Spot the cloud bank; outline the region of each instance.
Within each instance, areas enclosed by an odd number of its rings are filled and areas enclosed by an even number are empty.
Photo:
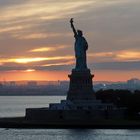
[[[87,39],[89,44],[88,59],[89,67],[99,70],[139,70],[140,56],[140,27],[139,29],[140,21],[139,16],[140,10],[139,5],[140,1],[136,0],[86,0],[88,1],[80,0],[76,1],[72,0],[67,1],[63,0],[58,1],[54,0],[0,0],[0,71],[33,69],[38,70],[67,70],[74,67],[74,52],[73,48],[74,40],[72,32],[70,28],[69,20],[72,16],[75,20],[75,27],[83,30]]]

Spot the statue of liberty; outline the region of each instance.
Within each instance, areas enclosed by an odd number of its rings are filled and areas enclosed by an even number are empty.
[[[88,48],[88,44],[86,40],[83,36],[83,34],[81,30],[77,30],[77,32],[73,24],[73,18],[71,18],[70,23],[71,23],[71,27],[74,33],[75,43],[74,47],[75,51],[76,64],[75,69],[76,71],[80,71],[87,70],[86,56],[86,52]]]

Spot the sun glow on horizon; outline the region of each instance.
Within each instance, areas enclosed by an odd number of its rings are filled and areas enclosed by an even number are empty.
[[[61,81],[65,80],[69,80],[68,78],[68,74],[72,73],[69,71],[29,71],[31,70],[27,71],[27,70],[25,71],[17,71],[1,72],[0,82],[1,80],[2,82],[4,78],[7,81],[18,81],[27,80],[44,81],[56,81],[61,80]],[[131,71],[127,73],[124,71],[95,71],[90,73],[96,74],[95,75],[95,77],[93,79],[93,81],[113,81],[111,82],[120,81],[125,81],[137,76],[138,77],[140,77],[140,75],[139,71],[133,71],[133,74]]]
[[[34,69],[28,69],[24,72],[33,72],[37,70]]]
[[[0,81],[3,81],[4,78],[6,81],[21,81],[28,80],[43,81],[53,81],[64,80],[68,80],[68,73],[70,72],[64,71],[36,71],[29,69],[30,70],[20,71],[15,71],[1,72],[2,76],[0,77]]]

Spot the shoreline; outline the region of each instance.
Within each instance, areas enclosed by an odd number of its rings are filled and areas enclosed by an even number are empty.
[[[140,129],[140,121],[136,120],[117,120],[109,119],[97,120],[97,119],[91,122],[87,121],[68,121],[64,120],[60,121],[49,121],[47,122],[46,120],[42,121],[37,120],[37,121],[26,120],[25,117],[10,117],[8,118],[0,118],[0,128],[4,128],[11,129],[9,128],[16,129],[40,129],[44,128],[49,129],[76,129],[80,128],[85,129]]]
[[[57,97],[62,96],[66,96],[66,94],[61,94],[63,95],[59,94],[61,95],[52,94],[54,95],[48,94],[40,94],[34,95],[30,94],[26,95],[15,95],[17,94],[10,95],[6,94],[8,95],[0,95],[0,97],[3,96],[59,96]]]

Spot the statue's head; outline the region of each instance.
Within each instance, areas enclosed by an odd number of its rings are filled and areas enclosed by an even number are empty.
[[[77,30],[78,36],[83,36],[83,32],[81,30]]]

